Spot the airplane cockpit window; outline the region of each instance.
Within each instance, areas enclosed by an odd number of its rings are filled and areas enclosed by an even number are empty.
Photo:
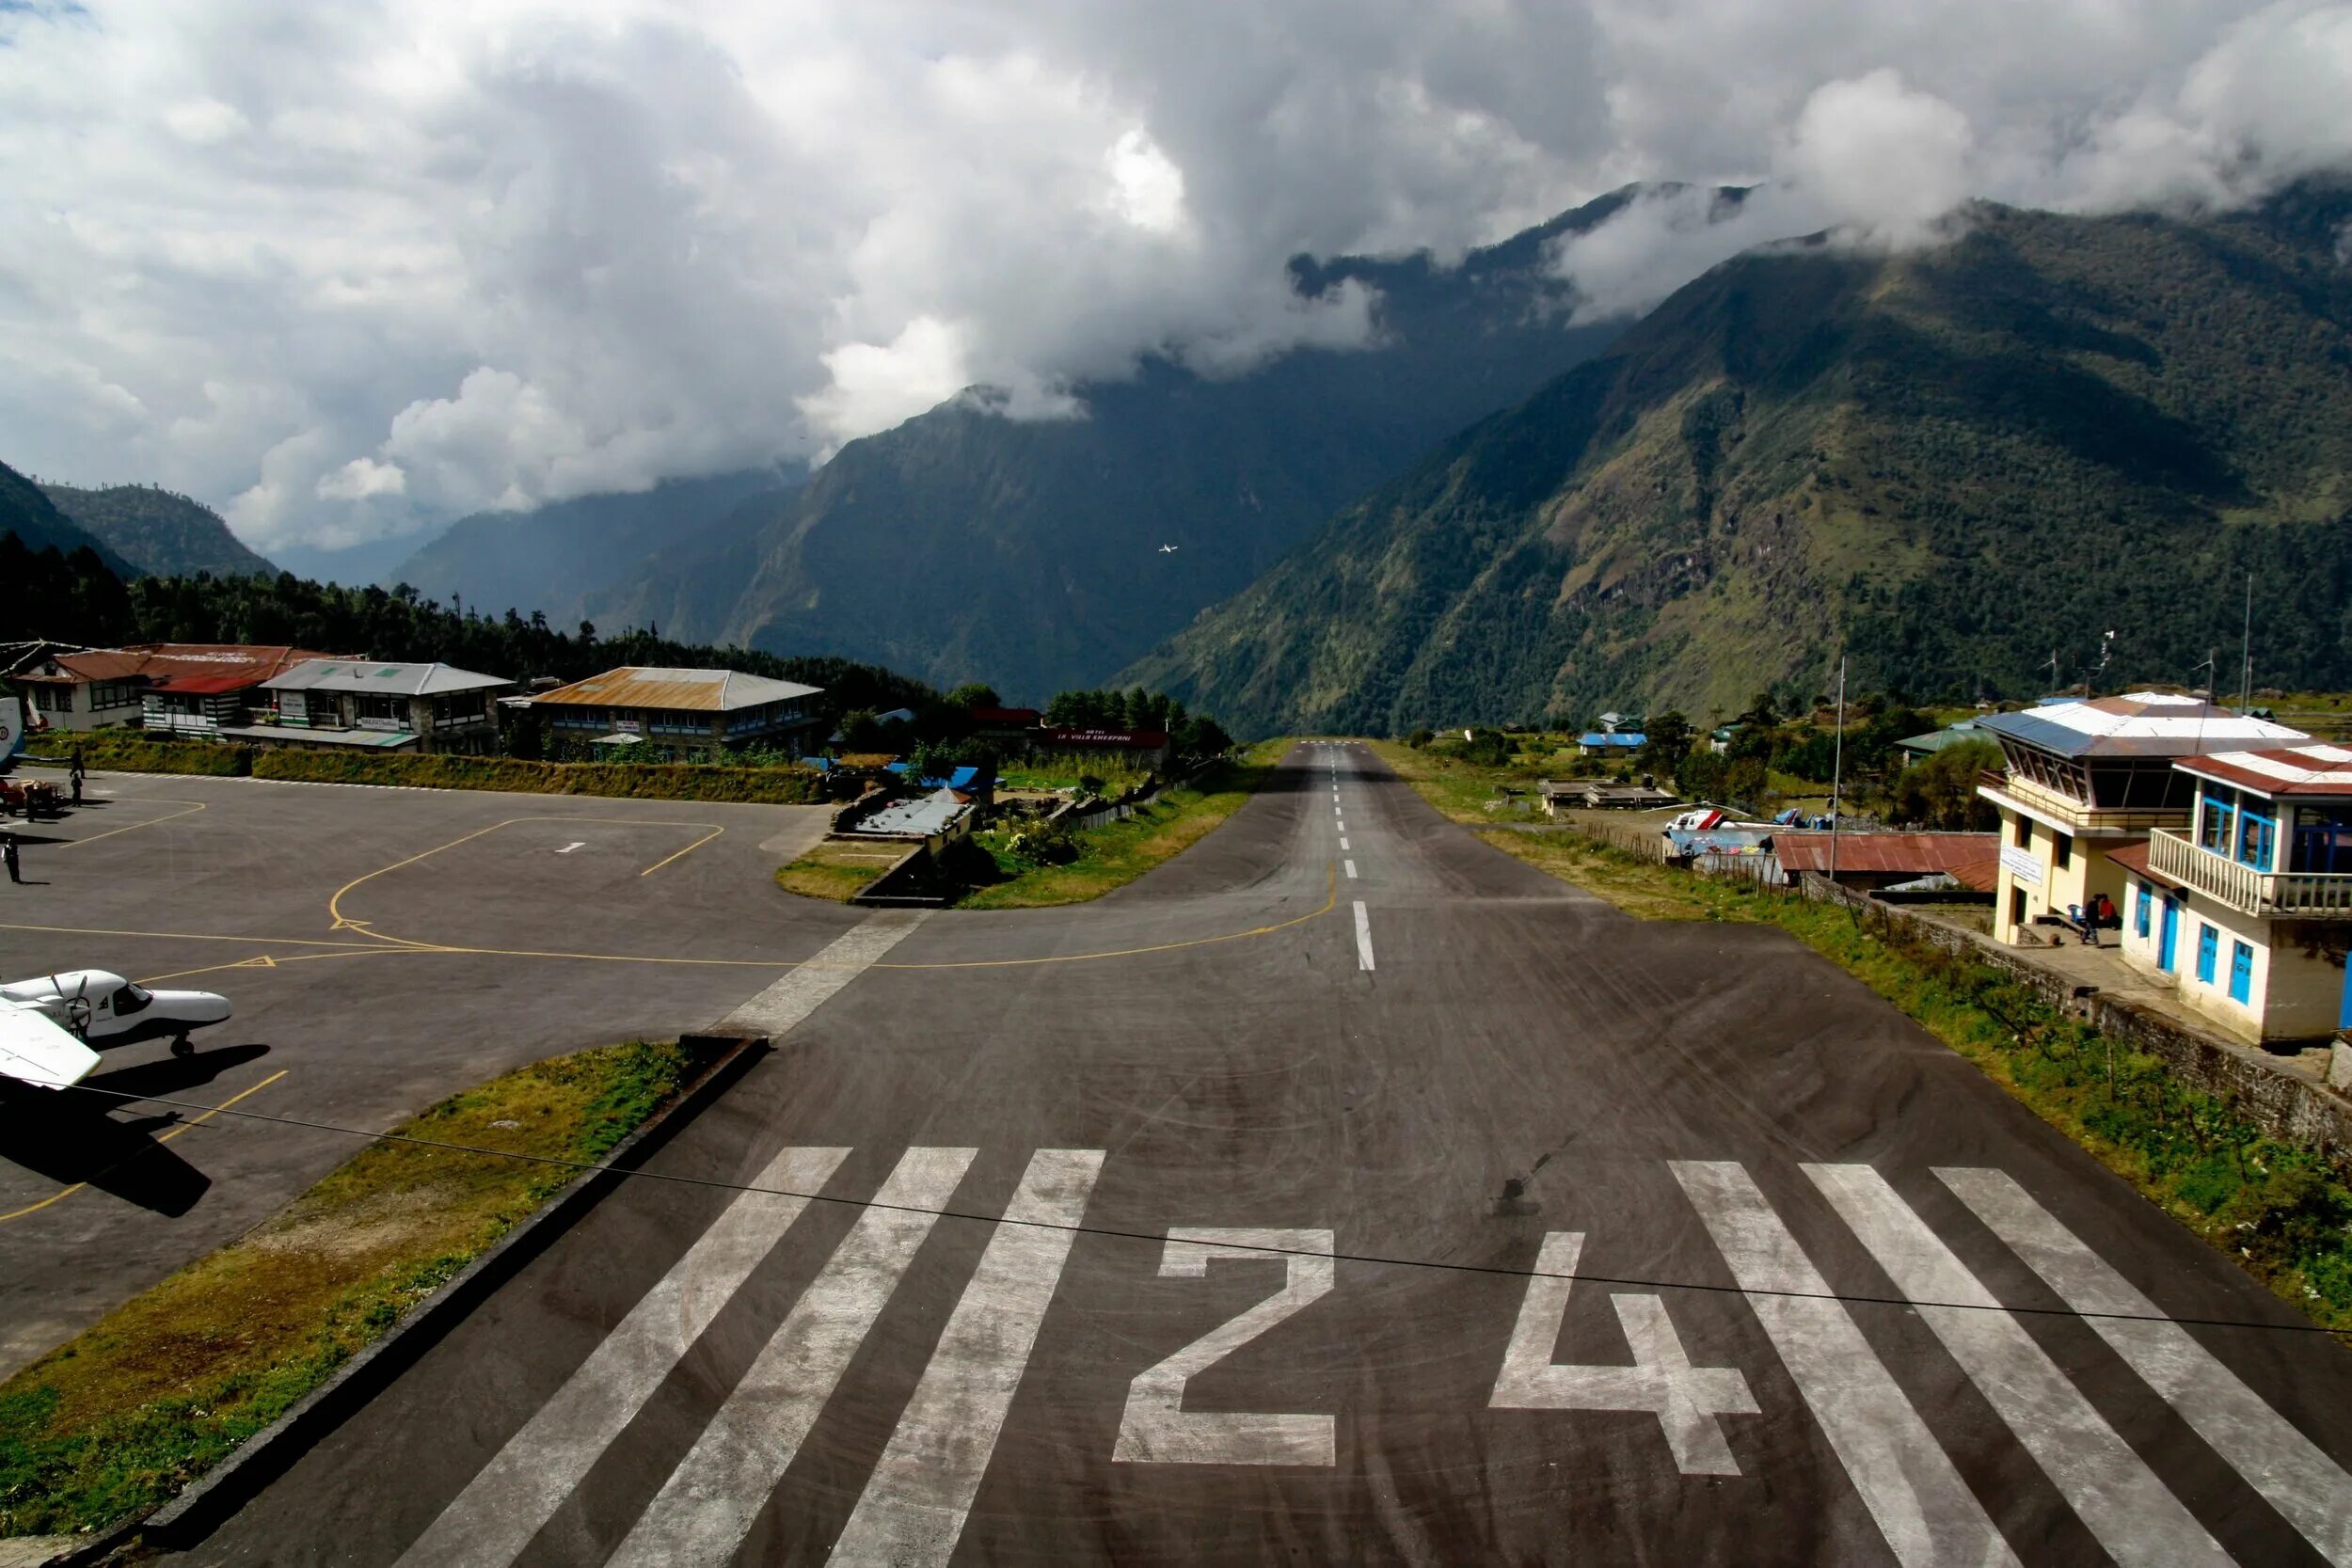
[[[127,983],[114,996],[115,1011],[118,1016],[132,1014],[144,1008],[153,1001],[153,993],[134,983]]]

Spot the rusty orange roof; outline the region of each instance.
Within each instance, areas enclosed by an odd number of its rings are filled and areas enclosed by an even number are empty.
[[[616,708],[728,712],[818,694],[822,689],[725,670],[653,667],[620,667],[532,697],[532,705],[586,705]]]
[[[1993,889],[1999,850],[1998,833],[1936,832],[1868,832],[1838,835],[1837,866],[1840,873],[1905,874],[1923,876],[1944,871],[1978,892]],[[1784,869],[1792,873],[1807,871],[1828,873],[1831,834],[1824,832],[1781,832],[1775,834],[1772,847]]]
[[[294,646],[185,643],[156,643],[57,655],[54,661],[75,679],[89,681],[142,680],[154,689],[193,692],[236,690],[260,684],[308,659],[350,657],[324,654]]]

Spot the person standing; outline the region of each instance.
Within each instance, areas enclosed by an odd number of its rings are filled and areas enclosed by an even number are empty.
[[[22,883],[19,847],[15,834],[11,832],[0,832],[0,859],[4,859],[9,880],[13,883]]]

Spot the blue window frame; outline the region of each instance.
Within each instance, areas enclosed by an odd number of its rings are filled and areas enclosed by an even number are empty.
[[[2241,806],[2238,815],[2238,830],[2235,842],[2235,859],[2241,863],[2265,872],[2270,869],[2277,831],[2277,817],[2260,814],[2249,806]]]
[[[2216,979],[2218,940],[2218,931],[2210,924],[2201,922],[2196,962],[2196,976],[2201,983],[2211,985]]]
[[[2234,793],[2208,788],[2202,795],[2199,817],[2198,842],[2201,847],[2226,855],[2232,852],[2234,830]]]
[[[2135,912],[2135,930],[2138,939],[2145,941],[2151,936],[2153,896],[2149,886],[2144,883],[2137,883]]]
[[[2244,1004],[2249,1003],[2253,950],[2245,941],[2234,941],[2228,992],[2232,1000]]]

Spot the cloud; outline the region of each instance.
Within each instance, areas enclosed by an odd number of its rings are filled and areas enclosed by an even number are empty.
[[[1972,193],[1974,137],[1968,119],[1952,103],[1905,86],[1898,71],[1884,70],[1824,85],[1809,96],[1798,116],[1781,164],[1788,184],[1809,198],[1835,220],[1866,237],[1898,246],[1916,244],[1931,235],[1939,222]]]
[[[290,8],[272,0],[91,0],[0,8],[0,423],[10,462],[84,483],[149,478],[217,502],[256,545],[342,543],[424,531],[453,515],[825,451],[972,386],[1009,418],[1082,417],[1077,389],[1159,353],[1227,375],[1304,342],[1343,348],[1372,340],[1378,304],[1359,288],[1302,301],[1286,282],[1290,255],[1430,248],[1447,260],[1629,181],[1690,181],[1560,252],[1590,310],[1635,310],[1742,246],[1830,227],[1863,244],[1919,244],[1967,197],[2098,210],[2154,202],[2222,207],[2352,155],[2352,3],[2051,0],[1997,13],[1944,0],[1290,0],[1252,7],[1170,6],[1137,0],[473,0],[460,8],[365,0]],[[1720,182],[1760,186],[1734,208],[1706,194]]]
[[[357,458],[320,479],[314,488],[316,495],[325,499],[355,501],[384,496],[401,496],[406,492],[406,474],[397,464],[378,462],[370,458]]]

